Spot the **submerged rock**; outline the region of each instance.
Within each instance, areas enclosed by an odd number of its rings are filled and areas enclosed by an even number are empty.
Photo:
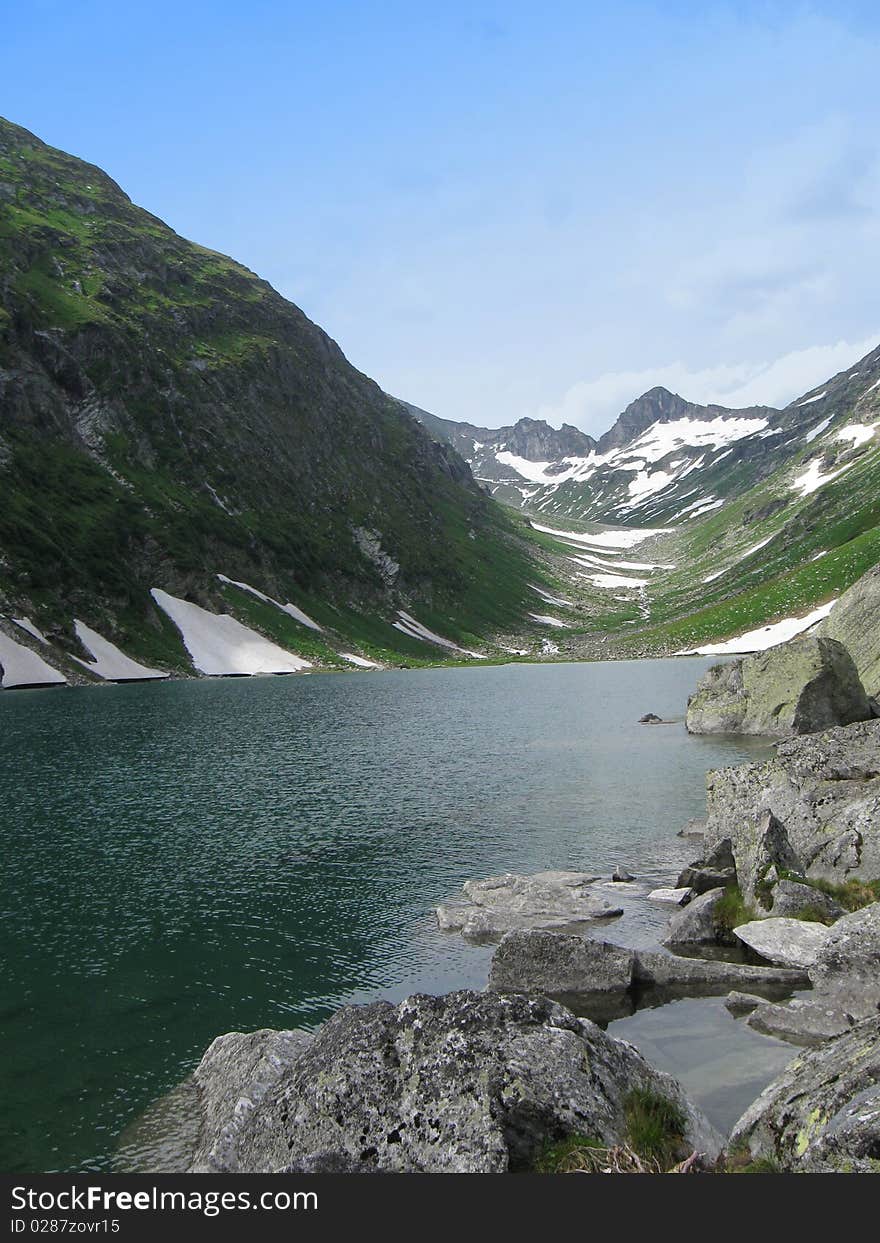
[[[761,1094],[735,1125],[729,1145],[731,1149],[747,1148],[753,1159],[768,1158],[778,1163],[783,1172],[876,1172],[880,1151],[880,1015],[857,1023],[844,1033],[794,1058],[780,1075]]]
[[[612,881],[618,883],[627,883],[632,882],[636,879],[634,875],[630,873],[627,869],[618,865],[614,870],[612,874]]]
[[[828,728],[866,720],[872,713],[854,662],[845,647],[834,639],[807,637],[796,638],[769,650],[710,667],[688,702],[686,724],[689,733],[738,733],[781,736],[812,733]]]
[[[873,720],[779,743],[773,759],[710,772],[707,777],[708,849],[729,838],[744,898],[752,904],[760,870],[769,860],[762,827],[768,811],[783,828],[789,846],[806,877],[840,883],[851,876],[867,880],[880,876],[880,721]]]
[[[832,1005],[823,1004],[820,1000],[796,998],[784,1004],[763,1003],[753,1010],[747,1020],[748,1025],[757,1031],[803,1046],[815,1046],[848,1030],[855,1024],[855,1018]]]
[[[764,999],[756,994],[745,993],[737,990],[732,990],[725,1000],[725,1006],[731,1014],[737,1017],[753,1012],[756,1008],[764,1003]]]
[[[622,914],[622,909],[590,889],[599,878],[585,873],[558,871],[546,871],[530,875],[506,874],[481,880],[467,881],[463,887],[463,898],[457,902],[438,906],[435,911],[439,927],[444,930],[459,931],[466,937],[488,939],[516,929],[533,928],[566,928],[597,919],[609,918]]]
[[[821,949],[829,935],[830,930],[826,925],[797,919],[772,917],[765,919],[751,921],[733,928],[734,935],[742,942],[773,964],[786,967],[808,969],[816,963]]]
[[[720,1149],[721,1138],[686,1098],[675,1079],[652,1069],[632,1045],[611,1038],[599,1028],[548,999],[463,991],[440,997],[416,995],[395,1006],[385,1002],[342,1008],[317,1032],[314,1039],[221,1143],[217,1132],[205,1134],[205,1147],[216,1155],[214,1169],[260,1173],[313,1167],[406,1172],[501,1172],[530,1168],[543,1146],[575,1134],[588,1135],[609,1146],[623,1141],[627,1132],[623,1105],[628,1093],[639,1087],[668,1097],[686,1117],[685,1144],[713,1158]],[[235,1110],[235,1095],[227,1096],[227,1115]],[[208,1085],[211,1067],[200,1068],[202,1081]],[[231,1079],[247,1085],[247,1069]],[[244,1087],[248,1100],[257,1095]]]
[[[649,712],[641,717],[638,723],[643,724],[660,724],[664,723],[662,718],[653,713]]]

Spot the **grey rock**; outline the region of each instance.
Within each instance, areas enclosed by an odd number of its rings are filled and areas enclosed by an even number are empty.
[[[819,632],[844,644],[852,657],[865,690],[872,699],[880,696],[880,627],[877,620],[880,615],[880,564],[869,570],[840,597],[829,616],[820,624]]]
[[[880,902],[872,904],[842,917],[831,927],[814,963],[809,970],[810,977],[817,994],[831,998],[835,1004],[860,1018],[869,1016],[880,1004]]]
[[[830,929],[826,925],[796,919],[769,917],[771,918],[750,921],[733,929],[735,937],[773,964],[785,967],[808,969],[816,963],[821,949],[829,935]]]
[[[778,879],[780,869],[797,874],[802,874],[802,865],[799,857],[792,846],[784,826],[770,810],[759,813],[753,824],[742,826],[740,843],[745,849],[742,855],[742,862],[737,869],[737,877],[745,901],[752,905],[765,907],[766,889],[773,880]]]
[[[664,723],[662,718],[653,713],[647,713],[640,718],[638,723],[643,724],[660,724]]]
[[[755,992],[766,997],[781,997],[809,985],[809,978],[805,970],[756,966],[717,959],[686,958],[660,952],[639,950],[634,953],[633,980],[637,988],[656,990],[666,998],[717,995],[735,989]]]
[[[691,888],[698,896],[713,890],[731,887],[737,883],[737,874],[734,867],[719,869],[689,865],[680,874],[677,881],[677,886]]]
[[[730,1142],[730,1148],[747,1147],[753,1158],[770,1158],[778,1162],[782,1170],[796,1172],[876,1172],[880,1140],[880,1016],[874,1016],[855,1025],[841,1035],[795,1057],[776,1080],[766,1088],[735,1125]]]
[[[629,883],[636,879],[634,875],[630,873],[627,869],[618,865],[612,874],[612,881],[619,883]]]
[[[853,659],[843,645],[832,638],[804,636],[743,658],[711,667],[688,702],[686,725],[689,733],[737,733],[782,736],[810,733],[868,719],[872,712]]]
[[[248,1125],[255,1109],[277,1089],[280,1082],[311,1043],[313,1037],[306,1032],[264,1029],[251,1033],[229,1033],[219,1037],[210,1045],[193,1075],[199,1098],[200,1140],[192,1154],[190,1169],[194,1172],[236,1171],[236,1152],[241,1133]]]
[[[852,1016],[833,1005],[824,1004],[819,1000],[796,998],[784,1004],[763,1003],[750,1014],[747,1020],[748,1025],[763,1034],[771,1035],[800,1046],[815,1046],[848,1030],[856,1022]]]
[[[509,932],[502,940],[492,959],[488,984],[489,989],[498,992],[528,992],[569,999],[579,998],[582,1006],[597,996],[623,998],[632,984],[634,952],[602,941],[538,930]]]
[[[610,918],[622,914],[622,909],[590,889],[599,878],[590,874],[561,871],[545,871],[531,875],[504,874],[499,876],[464,882],[462,899],[436,908],[437,925],[443,930],[460,930],[463,936],[473,939],[492,939],[512,930],[531,928],[570,928],[598,919]]]
[[[318,1154],[334,1154],[333,1160],[393,1172],[502,1172],[529,1168],[544,1144],[575,1134],[589,1134],[605,1144],[619,1143],[625,1135],[624,1098],[634,1088],[650,1089],[674,1100],[686,1115],[686,1145],[712,1158],[719,1150],[721,1138],[685,1097],[676,1080],[651,1068],[633,1046],[611,1038],[598,1027],[545,998],[462,991],[442,997],[416,995],[395,1006],[385,1002],[339,1010],[318,1032],[311,1044],[246,1119],[228,1156],[231,1169],[257,1173],[282,1171]]]
[[[762,865],[775,863],[764,849],[760,866],[756,852],[761,847],[763,816],[768,810],[783,827],[792,853],[809,879],[825,879],[839,884],[850,876],[868,880],[880,876],[880,721],[870,721],[778,743],[775,756],[765,762],[712,771],[707,775],[708,849],[729,838],[731,842],[740,884],[747,902],[754,903],[754,884]]]
[[[376,1167],[354,1159],[346,1154],[335,1152],[321,1152],[294,1159],[291,1163],[278,1172],[285,1174],[356,1174],[377,1173]]]
[[[751,1013],[759,1006],[765,1004],[764,999],[756,994],[745,993],[737,990],[732,990],[725,1000],[725,1007],[736,1017]]]
[[[649,900],[657,902],[664,902],[680,906],[687,904],[694,895],[694,891],[689,887],[668,887],[654,889],[647,895]]]
[[[664,945],[717,944],[719,939],[715,919],[715,909],[719,901],[724,896],[725,888],[715,888],[698,896],[683,908],[672,915],[667,931],[662,940]]]
[[[835,920],[846,914],[845,909],[831,896],[810,885],[782,878],[774,884],[772,890],[772,903],[771,912],[773,916],[784,917],[797,917],[802,910],[809,907],[820,913],[829,920]],[[768,883],[772,878],[768,875]]]
[[[693,862],[681,872],[677,882],[679,886],[691,887],[699,895],[712,889],[729,887],[737,883],[736,866],[730,839],[723,839],[705,857]]]

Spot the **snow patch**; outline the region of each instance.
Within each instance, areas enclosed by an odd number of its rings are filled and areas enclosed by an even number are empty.
[[[825,390],[814,396],[801,401],[798,405],[800,407],[815,403],[823,398],[827,395],[827,390]]]
[[[342,652],[338,654],[342,659],[358,667],[368,669],[378,669],[382,667],[374,662],[367,660],[352,653],[346,653]]]
[[[27,618],[11,618],[14,623],[44,645],[49,646],[49,642],[43,634],[33,622]]]
[[[713,655],[742,654],[767,650],[799,635],[821,620],[828,616],[836,603],[836,598],[802,617],[791,617],[755,630],[750,631],[722,643],[704,645],[697,648],[680,651],[675,655]]]
[[[528,616],[537,622],[546,625],[559,628],[567,628],[568,624],[564,621],[549,615],[541,615],[534,613],[529,613]]]
[[[270,604],[287,614],[302,624],[315,631],[322,632],[323,628],[296,606],[291,603],[282,604],[278,601],[255,588],[243,582],[233,580],[222,574],[218,574],[217,578],[226,585],[231,585],[251,594],[262,601]]]
[[[840,441],[847,440],[851,440],[853,448],[866,443],[874,437],[876,429],[875,427],[861,424],[852,424],[839,430],[836,435],[836,439]]]
[[[398,621],[392,623],[395,628],[412,638],[427,642],[480,659],[486,659],[484,655],[461,648],[460,646],[430,630],[419,622],[411,615],[403,610],[398,610]]]
[[[195,604],[172,596],[163,590],[153,587],[151,594],[157,605],[165,612],[180,631],[195,668],[209,676],[228,676],[300,672],[311,667],[311,663],[281,648],[227,614],[215,614]]]
[[[805,443],[810,443],[820,435],[825,430],[826,430],[832,421],[834,416],[833,415],[826,418],[808,432],[804,437]]]
[[[141,665],[126,655],[115,645],[79,620],[75,618],[74,626],[77,637],[94,659],[90,662],[74,657],[81,665],[97,676],[105,680],[118,682],[163,679],[168,677],[168,673]]]
[[[67,679],[28,647],[18,643],[0,630],[0,667],[2,674],[0,685],[4,690],[21,687],[65,684]]]
[[[585,545],[597,551],[608,551],[616,549],[627,549],[653,536],[667,533],[671,528],[639,528],[608,530],[592,533],[585,533],[551,528],[533,523],[533,529],[577,543]]]
[[[810,495],[840,475],[854,463],[850,463],[838,469],[822,475],[822,460],[817,458],[811,461],[806,471],[795,479],[792,483],[792,490],[799,491],[802,498]]]

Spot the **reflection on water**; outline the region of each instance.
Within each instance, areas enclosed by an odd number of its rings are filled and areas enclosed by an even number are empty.
[[[436,931],[430,912],[468,877],[563,867],[606,874],[620,862],[649,884],[666,883],[693,850],[675,831],[704,808],[704,770],[762,754],[753,740],[690,738],[682,726],[659,729],[635,724],[644,711],[678,717],[707,660],[683,660],[390,672],[382,674],[167,683],[0,695],[4,855],[2,926],[7,977],[2,1002],[6,1044],[0,1072],[9,1121],[0,1141],[0,1169],[107,1169],[116,1138],[129,1120],[185,1076],[215,1034],[232,1029],[314,1026],[343,1001],[483,985],[491,950]],[[631,944],[652,942],[669,912],[633,898],[613,937]]]

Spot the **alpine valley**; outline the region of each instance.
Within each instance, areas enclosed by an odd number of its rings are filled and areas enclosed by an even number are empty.
[[[699,650],[750,651],[802,631],[827,614],[837,597],[880,558],[880,348],[783,409],[702,407],[659,387],[633,401],[602,438],[528,419],[495,431],[439,418],[388,394],[350,365],[336,344],[295,306],[234,260],[189,242],[132,202],[106,174],[0,119],[0,664],[3,686],[401,666],[448,661],[622,657]]]

